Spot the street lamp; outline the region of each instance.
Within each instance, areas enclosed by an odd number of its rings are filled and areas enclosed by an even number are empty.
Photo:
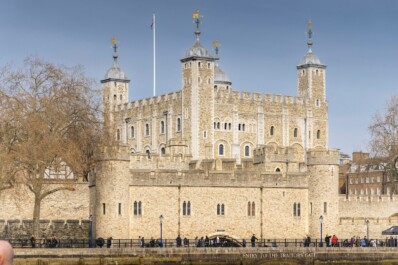
[[[160,247],[163,247],[162,236],[162,231],[163,217],[164,219],[163,215],[161,215],[159,216],[160,224]]]
[[[324,217],[322,215],[319,217],[320,225],[320,242],[319,246],[322,247],[323,247],[322,238],[322,228]]]
[[[367,239],[369,242],[369,219],[365,219],[367,220],[365,221],[367,226]]]
[[[89,231],[89,248],[93,248],[93,216],[92,213],[89,217],[90,226]]]

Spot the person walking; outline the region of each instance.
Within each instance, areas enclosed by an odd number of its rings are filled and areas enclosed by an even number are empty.
[[[177,247],[181,247],[181,244],[182,240],[179,234],[176,239],[176,241]]]
[[[251,238],[251,243],[252,247],[255,247],[255,243],[257,239],[255,236],[255,234],[253,234],[253,236]]]

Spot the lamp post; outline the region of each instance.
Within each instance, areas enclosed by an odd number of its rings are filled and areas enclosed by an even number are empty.
[[[163,215],[161,215],[159,216],[160,224],[160,247],[163,247],[162,236],[162,231],[163,217],[164,219]]]
[[[322,238],[322,230],[323,226],[322,228],[324,217],[322,215],[319,217],[320,225],[320,242],[319,246],[322,247],[323,247]]]
[[[367,226],[367,239],[369,242],[369,219],[365,219],[367,220],[365,221]]]
[[[89,248],[93,248],[93,216],[92,213],[89,217],[90,226],[89,229]]]

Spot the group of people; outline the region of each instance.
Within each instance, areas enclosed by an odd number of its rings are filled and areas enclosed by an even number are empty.
[[[324,239],[325,245],[327,247],[338,247],[339,245],[338,237],[335,235],[331,236],[327,234],[326,235]],[[304,247],[310,247],[311,243],[311,238],[308,234],[304,239]],[[321,247],[324,245],[322,244],[324,243],[320,242],[319,243]]]
[[[59,247],[59,240],[54,236],[50,238],[46,238],[45,234],[44,236],[43,234],[43,238],[41,242],[38,243],[40,243],[40,247],[45,246],[43,247],[48,247],[52,248]],[[30,239],[30,243],[32,248],[35,248],[37,243],[35,238],[33,235]]]
[[[140,247],[142,248],[149,247],[163,247],[163,243],[162,240],[158,239],[156,239],[156,240],[152,237],[147,244],[145,241],[145,238],[140,236],[139,235],[139,239],[138,239]]]

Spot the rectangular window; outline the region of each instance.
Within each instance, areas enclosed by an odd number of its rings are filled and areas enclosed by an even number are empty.
[[[107,214],[106,213],[106,207],[105,203],[102,204],[103,208],[102,206],[103,210],[103,215]]]
[[[324,202],[324,214],[328,213],[327,212],[327,202]]]
[[[118,206],[118,214],[121,215],[121,203],[119,203]]]
[[[310,204],[310,213],[312,216],[312,201]]]

